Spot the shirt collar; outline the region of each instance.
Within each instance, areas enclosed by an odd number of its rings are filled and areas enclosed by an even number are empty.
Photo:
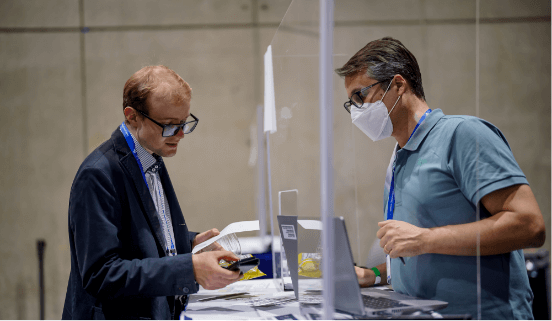
[[[441,109],[435,109],[426,116],[426,117],[403,148],[407,150],[413,151],[417,150],[419,146],[424,139],[431,130],[441,118],[445,116]]]
[[[159,156],[155,154],[151,154],[144,148],[141,145],[137,140],[131,132],[131,136],[135,144],[136,152],[144,170],[144,173],[151,171],[155,164],[158,163],[160,164],[158,165],[162,165],[162,158]]]

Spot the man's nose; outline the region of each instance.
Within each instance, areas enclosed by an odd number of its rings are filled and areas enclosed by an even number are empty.
[[[184,128],[180,128],[177,133],[176,136],[182,138],[184,137]]]

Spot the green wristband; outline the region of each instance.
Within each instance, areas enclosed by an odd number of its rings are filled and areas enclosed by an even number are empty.
[[[375,273],[376,277],[379,277],[381,274],[379,270],[375,267],[371,268],[371,271],[372,269]]]
[[[375,283],[373,284],[377,285],[375,284],[380,284],[381,282],[381,274],[379,270],[375,267],[371,268],[371,270],[373,270],[375,274],[376,278],[375,279]]]

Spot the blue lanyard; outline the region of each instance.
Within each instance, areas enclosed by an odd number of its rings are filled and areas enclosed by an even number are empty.
[[[124,121],[123,121],[120,127],[121,130],[133,155],[136,160],[141,171],[141,173],[145,183],[149,191],[149,186],[147,182],[143,168],[140,160],[137,154],[134,141]]]
[[[387,214],[386,219],[388,220],[393,219],[394,210],[395,202],[394,181],[394,173],[395,169],[396,155],[393,163],[392,178],[390,186],[387,209]],[[431,109],[428,109],[421,118],[418,122],[412,133],[409,138],[409,141],[419,126],[424,120],[426,117],[431,111]]]
[[[137,154],[135,144],[133,139],[124,121],[123,121],[120,128],[130,149],[131,149],[133,155],[137,162],[141,172],[143,178],[145,183],[149,191],[149,186],[146,179],[142,164]],[[159,202],[161,202],[161,207],[167,228],[167,232],[169,236],[171,244],[171,249],[168,248],[170,254],[174,255],[175,251],[175,247],[172,238],[170,234],[169,227],[165,212],[164,196],[161,192],[161,187],[158,186]]]
[[[169,226],[165,211],[164,197],[164,193],[162,193],[162,188],[158,185],[159,202],[161,203],[162,213],[163,211],[163,216],[165,220],[165,224],[167,228],[167,233],[169,237],[171,245],[171,247],[167,249],[169,250],[169,255],[173,256],[176,251],[175,252],[175,247],[169,230]]]

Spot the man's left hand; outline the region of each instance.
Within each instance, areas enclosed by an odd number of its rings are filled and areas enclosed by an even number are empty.
[[[377,236],[380,240],[380,245],[384,250],[385,253],[390,255],[391,258],[416,256],[425,253],[424,248],[426,236],[430,231],[430,229],[420,228],[406,222],[393,220],[387,220],[378,223],[379,229]]]
[[[192,249],[197,245],[207,240],[220,234],[220,232],[215,228],[209,230],[199,234],[197,234],[193,241],[192,245]],[[225,250],[216,242],[214,243],[216,248],[210,250]]]

